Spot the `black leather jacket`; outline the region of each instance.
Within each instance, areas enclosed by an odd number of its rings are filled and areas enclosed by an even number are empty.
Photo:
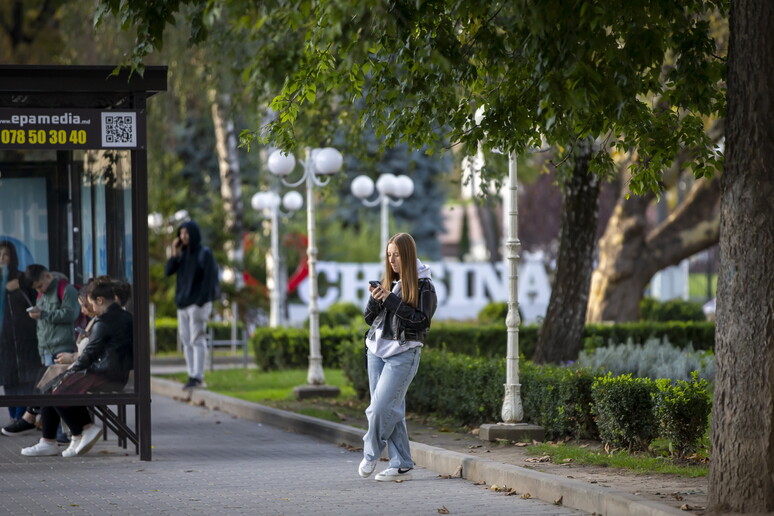
[[[391,292],[383,302],[378,301],[370,296],[364,313],[365,321],[371,327],[367,334],[367,338],[372,338],[376,329],[385,320],[382,329],[382,338],[389,340],[399,340],[401,344],[411,341],[423,342],[430,327],[430,323],[437,307],[437,298],[434,286],[430,279],[419,279],[419,307],[415,308],[403,302],[401,297]]]
[[[125,383],[129,372],[133,367],[133,327],[131,314],[121,308],[117,303],[112,303],[102,315],[98,316],[91,330],[88,343],[71,368],[72,371],[85,370],[92,373],[98,373],[111,380]]]

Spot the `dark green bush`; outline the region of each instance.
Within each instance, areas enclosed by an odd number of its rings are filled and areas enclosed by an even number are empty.
[[[495,359],[462,355],[443,351],[423,350],[418,372],[407,394],[407,410],[423,413],[435,413],[453,418],[463,424],[473,425],[486,421],[497,421],[502,407],[503,385],[505,378],[504,359]]]
[[[507,349],[507,334],[505,325],[480,325],[449,322],[434,322],[424,342],[427,348],[447,351],[475,356],[490,357],[505,357]],[[522,326],[519,330],[519,352],[529,359],[533,356],[537,338],[538,326]]]
[[[319,317],[319,322],[320,326],[327,326],[331,327],[348,326],[361,324],[365,324],[363,320],[363,310],[353,303],[343,302],[331,304],[325,311],[320,312]],[[308,326],[308,322],[305,326]]]
[[[547,439],[558,439],[569,435],[577,439],[584,438],[595,439],[599,435],[591,413],[592,405],[591,387],[594,380],[594,374],[586,369],[550,366],[539,366],[530,362],[522,362],[520,376],[525,419],[544,428]]]
[[[683,458],[695,450],[698,442],[706,432],[711,408],[711,399],[707,381],[699,378],[695,372],[689,382],[679,380],[674,384],[668,379],[661,379],[656,381],[657,391],[653,395],[655,413],[661,429],[661,436],[669,440],[673,456],[677,458]]]
[[[707,321],[700,303],[675,299],[665,301],[661,301],[648,297],[644,297],[640,302],[640,320],[647,321],[667,322],[672,321]]]
[[[309,333],[307,329],[287,328],[257,328],[250,339],[250,345],[253,350],[257,366],[262,370],[268,370],[304,367],[308,365],[309,347]],[[337,327],[332,328],[324,326],[320,329],[321,352],[323,357],[323,367],[329,367],[336,368],[341,367],[340,354],[340,343],[363,339],[361,328]]]
[[[656,385],[648,378],[633,378],[630,374],[614,377],[609,374],[595,379],[592,385],[593,408],[600,437],[605,444],[614,448],[625,448],[631,451],[647,451],[651,441],[658,435],[658,427],[653,408],[652,394],[656,392]]]
[[[652,395],[657,389],[651,380],[633,379],[629,376],[596,376],[591,370],[537,365],[522,359],[520,363],[520,379],[525,421],[543,426],[549,439],[558,439],[566,436],[593,439],[599,436],[611,446],[639,450],[644,449],[659,432]],[[451,418],[463,424],[473,425],[500,421],[505,381],[505,359],[467,356],[446,351],[424,348],[417,374],[407,394],[407,410],[419,413],[432,413]],[[663,434],[676,443],[690,441],[686,425],[698,425],[693,430],[701,435],[706,428],[706,420],[688,416],[703,413],[699,394],[705,383],[687,388],[682,396],[692,401],[681,409],[677,398],[671,390],[664,403],[669,406],[659,416],[670,429]],[[340,344],[340,360],[345,373],[361,399],[367,399],[369,390],[362,336]],[[679,436],[673,428],[681,429]]]
[[[355,391],[359,400],[366,400],[369,396],[369,382],[367,372],[365,354],[365,345],[364,338],[359,338],[348,340],[342,340],[339,346],[339,352],[342,369],[346,378],[349,380]]]
[[[715,322],[678,322],[643,322],[608,324],[587,324],[584,331],[584,344],[583,349],[590,352],[599,347],[605,347],[611,344],[615,345],[625,343],[630,339],[635,344],[644,344],[648,339],[655,338],[659,340],[666,338],[670,344],[678,348],[686,348],[690,343],[695,351],[709,351],[714,350]]]

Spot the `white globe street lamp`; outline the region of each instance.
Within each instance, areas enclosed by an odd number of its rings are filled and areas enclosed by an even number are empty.
[[[296,161],[293,155],[277,150],[270,155],[267,164],[270,172],[280,177],[286,186],[295,187],[306,181],[308,246],[307,252],[310,289],[309,318],[310,332],[310,351],[307,381],[310,386],[324,386],[325,381],[322,360],[319,330],[318,288],[316,266],[318,251],[316,247],[314,186],[324,186],[329,183],[330,177],[318,178],[318,176],[330,176],[342,169],[343,157],[339,151],[330,147],[306,150],[306,159],[301,163],[304,169],[302,177],[295,183],[285,181],[285,177],[292,172]],[[326,389],[307,389],[295,388],[297,398],[318,395],[338,395],[338,388],[330,387]]]
[[[303,206],[303,198],[297,191],[286,192],[281,201],[278,194],[272,190],[268,192],[259,192],[253,195],[251,202],[253,209],[262,213],[264,217],[270,220],[271,228],[271,254],[267,262],[267,269],[271,271],[270,298],[270,310],[269,327],[275,327],[284,325],[282,306],[284,295],[284,289],[280,277],[279,238],[279,215],[288,216]],[[286,213],[280,209],[280,205],[284,206]]]
[[[361,200],[364,205],[371,207],[381,204],[381,247],[383,252],[386,247],[389,236],[389,225],[388,210],[389,206],[400,206],[404,200],[412,195],[414,190],[414,183],[412,179],[405,175],[396,176],[390,173],[380,174],[375,184],[368,176],[362,175],[356,177],[351,184],[351,191],[353,195]],[[374,186],[378,192],[377,198],[369,202],[368,198],[374,193]]]

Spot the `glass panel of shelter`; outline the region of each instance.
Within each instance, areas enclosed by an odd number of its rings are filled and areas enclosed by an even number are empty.
[[[4,395],[42,394],[36,386],[46,369],[37,340],[37,322],[32,322],[25,308],[38,303],[36,291],[21,278],[22,289],[15,286],[29,264],[44,265],[57,280],[61,279],[77,287],[86,285],[91,277],[105,276],[128,283],[132,281],[133,255],[132,251],[131,160],[129,151],[101,150],[79,151],[20,151],[0,151],[0,265],[4,265],[0,275],[0,392]],[[134,392],[134,383],[131,378],[122,390],[109,392]],[[133,297],[124,307],[133,313]],[[72,351],[76,350],[77,333],[73,332]]]

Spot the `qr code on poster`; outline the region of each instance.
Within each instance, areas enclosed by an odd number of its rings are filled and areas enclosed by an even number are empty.
[[[136,134],[137,130],[136,117],[136,113],[132,112],[102,112],[102,147],[136,147]]]

